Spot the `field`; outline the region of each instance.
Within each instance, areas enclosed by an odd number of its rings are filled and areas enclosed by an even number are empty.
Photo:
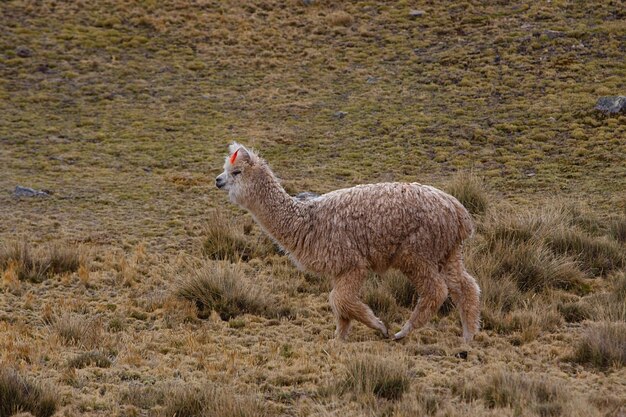
[[[626,114],[606,115],[593,109],[599,97],[626,94],[626,11],[620,1],[507,2],[503,1],[386,1],[334,2],[329,0],[191,1],[0,1],[0,416],[175,416],[626,416]],[[457,310],[448,302],[428,325],[401,342],[386,340],[359,323],[345,343],[333,341],[334,321],[328,302],[329,279],[298,271],[254,223],[250,215],[232,205],[214,183],[223,166],[228,144],[235,140],[255,148],[270,164],[289,192],[325,192],[362,183],[412,180],[450,191],[473,212],[478,232],[465,246],[466,265],[481,284],[483,328],[471,345],[463,344]],[[417,297],[402,275],[392,271],[384,277],[370,276],[362,296],[395,332],[405,322]],[[17,185],[46,191],[46,196],[16,197]]]

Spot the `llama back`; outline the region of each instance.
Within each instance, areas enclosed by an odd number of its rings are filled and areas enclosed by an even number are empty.
[[[406,250],[411,250],[421,257],[437,261],[448,254],[473,232],[473,224],[466,209],[453,197],[433,187],[418,184],[394,183],[381,183],[357,186],[352,188],[334,191],[319,197],[311,204],[317,218],[314,223],[321,226],[308,241],[317,246],[316,254],[326,253],[316,259],[341,259],[346,267],[353,266],[351,260],[360,260],[367,259],[371,267],[376,270],[383,270],[390,266],[397,255]],[[342,254],[333,258],[332,254]]]

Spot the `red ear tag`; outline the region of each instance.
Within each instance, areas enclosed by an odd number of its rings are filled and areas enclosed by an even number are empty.
[[[237,157],[239,150],[240,149],[237,149],[230,158],[230,163],[231,165],[234,164],[235,161]]]

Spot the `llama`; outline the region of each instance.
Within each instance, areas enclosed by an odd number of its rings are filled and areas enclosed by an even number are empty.
[[[230,200],[249,211],[257,223],[284,249],[299,268],[332,277],[332,288],[329,299],[336,322],[336,336],[340,341],[347,338],[353,320],[357,320],[389,337],[387,327],[359,297],[360,289],[370,270],[380,274],[391,268],[398,269],[407,276],[417,290],[419,298],[410,318],[392,338],[397,340],[405,337],[414,329],[425,325],[449,295],[460,311],[464,340],[469,343],[479,328],[479,300],[480,290],[475,280],[465,269],[462,257],[462,242],[473,234],[474,226],[468,211],[453,197],[433,187],[414,183],[383,183],[362,185],[304,198],[291,197],[282,187],[267,163],[254,152],[239,144],[231,143],[222,173],[216,179],[216,187],[228,191]]]

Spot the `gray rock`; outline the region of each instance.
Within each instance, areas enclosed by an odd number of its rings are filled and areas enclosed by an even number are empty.
[[[32,56],[32,51],[28,48],[24,46],[19,46],[16,48],[16,52],[17,56],[24,58],[26,58]]]
[[[334,113],[334,117],[336,117],[338,119],[342,119],[349,113],[342,111],[338,111]]]
[[[32,188],[27,187],[23,187],[18,185],[19,186],[16,186],[13,193],[14,197],[44,197],[49,196],[49,192],[43,191],[36,190]]]
[[[420,17],[424,16],[426,12],[423,10],[410,10],[409,15],[409,16],[413,18]]]
[[[604,113],[609,114],[626,113],[626,96],[606,96],[598,99],[596,104],[595,109]]]
[[[300,192],[302,193],[298,193],[295,197],[296,199],[301,201],[305,201],[313,199],[320,196],[318,194],[311,192]]]

